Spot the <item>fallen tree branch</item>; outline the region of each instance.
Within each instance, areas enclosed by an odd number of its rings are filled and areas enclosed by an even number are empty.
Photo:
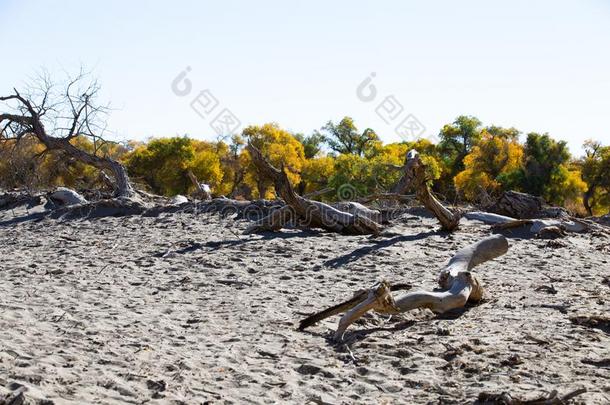
[[[324,310],[311,315],[299,322],[299,330],[303,330],[308,327],[309,327],[322,320],[337,314],[342,313],[356,306],[366,298],[368,290],[358,290],[351,299]],[[407,290],[411,288],[411,284],[405,283],[400,283],[398,284],[388,285],[389,290],[392,291]]]
[[[190,170],[189,171],[188,169],[187,174],[191,182],[195,188],[195,192],[194,194],[204,200],[211,200],[211,195],[209,187],[206,184],[205,186],[201,183],[198,180],[194,173]]]
[[[538,236],[542,237],[550,233],[558,236],[562,236],[567,232],[573,232],[577,233],[584,232],[598,232],[610,234],[610,230],[606,227],[592,221],[570,217],[559,219],[517,219],[501,215],[485,212],[475,211],[464,214],[464,217],[471,220],[477,220],[490,225],[496,230],[506,230],[525,226],[529,226],[529,232]]]
[[[372,289],[358,292],[354,298],[313,315],[307,318],[301,322],[301,329],[327,317],[343,311],[347,311],[341,319],[334,337],[337,340],[341,340],[346,328],[370,310],[387,314],[398,314],[417,308],[428,308],[435,312],[440,313],[462,307],[469,301],[479,301],[483,294],[483,289],[478,279],[469,271],[476,266],[506,253],[508,249],[507,239],[501,235],[495,235],[486,238],[470,246],[461,249],[451,258],[446,266],[441,270],[438,282],[441,288],[445,290],[441,292],[417,291],[408,293],[396,299],[391,294],[392,288],[390,284],[384,281],[377,284]]]
[[[320,228],[335,232],[347,234],[378,234],[380,230],[380,225],[359,209],[354,208],[354,213],[342,211],[324,203],[308,199],[298,195],[293,189],[283,168],[280,170],[272,166],[265,158],[257,148],[251,144],[247,147],[253,162],[260,174],[272,180],[274,184],[276,192],[291,209],[295,216],[287,215],[288,210],[276,214],[272,213],[270,218],[266,217],[247,229],[245,233],[257,232],[265,230],[276,231],[284,227],[289,219],[295,219],[299,225],[311,228]]]

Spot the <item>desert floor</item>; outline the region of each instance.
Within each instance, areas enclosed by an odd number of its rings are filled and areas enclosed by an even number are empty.
[[[569,318],[580,315],[608,315],[610,308],[610,238],[574,234],[559,240],[522,239],[510,234],[508,254],[474,269],[486,286],[486,299],[463,310],[438,317],[425,308],[390,318],[372,314],[349,328],[342,344],[330,339],[339,317],[331,318],[301,333],[295,327],[302,317],[350,297],[354,291],[382,280],[413,283],[414,288],[434,289],[439,269],[456,250],[490,234],[489,226],[466,220],[455,234],[440,233],[434,219],[408,214],[403,215],[381,237],[343,236],[324,232],[289,230],[280,233],[245,236],[241,234],[247,223],[208,214],[172,213],[154,217],[137,216],[64,221],[50,219],[21,221],[19,209],[0,212],[0,395],[22,388],[29,403],[188,403],[289,403],[336,404],[359,403],[466,403],[475,401],[481,392],[507,392],[527,399],[558,390],[561,395],[582,387],[588,391],[576,398],[576,403],[610,404],[610,325],[602,322],[595,326],[574,322]]]

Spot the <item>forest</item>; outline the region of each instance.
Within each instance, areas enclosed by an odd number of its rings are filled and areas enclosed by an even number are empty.
[[[565,141],[556,140],[549,133],[523,133],[518,129],[483,124],[477,117],[462,115],[443,127],[435,138],[439,142],[433,143],[425,137],[416,140],[383,144],[380,135],[370,128],[360,130],[348,115],[337,122],[330,121],[310,134],[292,133],[273,123],[249,126],[240,133],[210,141],[189,136],[157,137],[142,141],[114,142],[78,134],[69,140],[72,145],[92,155],[119,161],[126,167],[131,181],[141,188],[164,196],[188,195],[196,191],[189,174],[210,187],[213,196],[225,196],[237,199],[272,199],[276,197],[272,182],[258,171],[246,146],[248,142],[258,148],[274,167],[283,167],[297,194],[328,202],[359,199],[385,192],[401,177],[400,169],[409,150],[417,150],[426,166],[427,179],[434,193],[448,204],[470,203],[484,205],[511,189],[544,198],[547,203],[564,207],[578,216],[604,215],[610,211],[610,147],[597,140],[589,140],[583,144],[583,156],[573,156]],[[50,189],[59,185],[81,190],[103,187],[109,178],[97,168],[65,154],[63,149],[48,149],[34,135],[26,134],[17,139],[7,138],[0,141],[0,187],[5,189],[24,188],[33,190]]]

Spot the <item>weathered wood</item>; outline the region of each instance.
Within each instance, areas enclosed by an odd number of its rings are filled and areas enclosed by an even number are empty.
[[[91,83],[84,93],[73,94],[77,83],[83,78],[82,74],[68,84],[62,99],[53,101],[48,98],[55,96],[50,83],[41,83],[41,100],[34,100],[30,97],[21,95],[16,89],[10,96],[0,96],[0,101],[17,103],[16,107],[11,109],[17,113],[0,113],[0,124],[4,125],[1,137],[19,142],[27,135],[32,135],[48,150],[62,151],[67,157],[94,167],[102,171],[107,170],[114,176],[115,197],[131,197],[135,194],[128,177],[125,167],[118,161],[108,157],[90,153],[74,145],[72,140],[79,136],[87,136],[95,142],[101,141],[101,135],[90,132],[92,128],[99,128],[94,122],[96,114],[105,112],[106,108],[94,105],[93,101],[99,89],[95,83]],[[45,122],[49,115],[49,110],[62,111],[69,115],[63,118],[69,121],[67,129],[62,125],[55,126],[54,133],[48,132]]]
[[[592,231],[610,234],[610,229],[593,221],[570,217],[558,219],[518,219],[491,213],[474,211],[464,214],[465,219],[478,220],[491,225],[496,230],[507,230],[527,226],[530,233],[540,237],[557,236],[562,236],[566,233],[562,231],[579,233],[582,232],[592,232]]]
[[[204,200],[211,200],[212,198],[211,193],[209,187],[205,186],[201,183],[199,182],[197,178],[191,170],[188,170],[187,174],[191,182],[195,188],[195,195],[200,198]]]
[[[406,194],[409,189],[414,189],[418,200],[430,211],[434,214],[441,224],[443,229],[449,231],[455,230],[459,225],[460,217],[460,213],[451,211],[441,204],[439,200],[433,195],[428,185],[428,179],[426,175],[426,166],[421,160],[416,150],[411,150],[407,155],[403,170],[403,174],[395,186],[392,188],[391,193],[396,194]]]
[[[365,300],[368,294],[368,290],[358,290],[351,299],[317,313],[315,313],[301,321],[299,325],[299,330],[303,330],[308,327],[313,325],[318,322],[331,316],[347,311]],[[399,283],[387,286],[391,291],[407,290],[411,288],[411,284],[405,283]]]
[[[260,174],[272,180],[274,184],[276,192],[293,211],[299,225],[311,228],[320,228],[335,232],[350,234],[379,234],[381,225],[359,213],[353,214],[339,210],[327,204],[302,197],[295,192],[283,168],[280,170],[272,166],[265,158],[257,148],[250,144],[247,147],[253,162]],[[280,222],[287,219],[288,215],[277,215],[274,219],[265,218],[255,225],[257,231],[266,230],[272,231],[282,228],[286,223]],[[264,227],[267,223],[271,227]]]
[[[26,205],[30,207],[38,205],[44,204],[42,195],[38,194],[32,194],[28,192],[22,191],[17,192],[7,192],[0,195],[0,210],[11,209],[22,205]]]
[[[485,209],[487,211],[506,216],[512,217],[518,219],[527,219],[539,217],[542,210],[546,202],[542,198],[527,194],[514,191],[506,191],[493,204]]]
[[[440,292],[418,291],[409,293],[396,299],[391,296],[387,283],[383,282],[369,290],[367,297],[348,311],[341,319],[335,334],[335,339],[341,340],[347,327],[367,312],[371,310],[383,313],[394,314],[405,312],[417,308],[428,308],[435,312],[440,313],[464,306],[467,301],[479,301],[483,294],[483,289],[478,279],[469,271],[476,266],[506,253],[508,249],[508,243],[505,237],[500,235],[494,235],[472,245],[459,250],[450,260],[448,264],[441,270],[438,283],[445,291]]]

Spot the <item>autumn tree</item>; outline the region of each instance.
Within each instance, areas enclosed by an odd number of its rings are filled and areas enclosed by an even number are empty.
[[[274,123],[268,123],[261,126],[249,126],[243,130],[242,135],[245,139],[259,150],[268,159],[270,163],[276,167],[283,167],[286,171],[289,181],[294,185],[298,184],[301,179],[301,173],[305,160],[304,147],[294,136]],[[245,183],[249,185],[259,198],[273,197],[272,188],[272,184],[269,178],[260,175],[252,161],[248,151],[244,149],[241,154],[240,159],[241,164],[245,169]]]
[[[523,153],[523,148],[518,142],[518,133],[498,127],[489,127],[489,129],[484,129],[481,134],[481,138],[464,159],[464,170],[457,174],[454,180],[456,189],[465,196],[467,200],[473,201],[478,200],[481,195],[495,195],[504,190],[516,188],[517,178],[522,165]]]
[[[308,194],[320,191],[328,187],[329,183],[335,172],[335,158],[331,156],[320,156],[311,158],[305,160],[301,174],[301,181],[299,184],[298,191],[300,195]]]
[[[15,89],[13,93],[6,96],[0,96],[0,141],[11,141],[19,143],[27,136],[33,136],[44,148],[43,154],[48,151],[60,154],[66,159],[95,167],[98,171],[107,171],[114,179],[115,196],[120,197],[131,197],[135,194],[125,169],[121,163],[114,159],[97,154],[97,146],[92,153],[81,149],[74,144],[77,137],[85,137],[96,146],[105,143],[104,138],[106,131],[105,118],[109,111],[109,107],[96,102],[101,87],[93,80],[87,80],[87,75],[81,71],[76,77],[58,85],[47,76],[43,74],[23,93]]]
[[[524,167],[521,176],[522,187],[525,192],[535,195],[544,197],[546,201],[556,204],[563,204],[568,200],[575,200],[580,196],[586,186],[582,180],[577,168],[571,165],[571,155],[565,141],[556,141],[547,134],[529,133],[525,144]]]
[[[244,194],[244,187],[245,169],[241,163],[240,155],[246,144],[246,142],[240,134],[235,134],[231,136],[230,142],[228,145],[228,153],[221,157],[221,162],[224,175],[221,189],[218,190],[218,194],[223,195],[228,195],[233,197],[237,195]]]
[[[223,181],[225,176],[230,174],[227,169],[226,161],[230,153],[229,145],[222,141],[212,142],[207,141],[193,140],[194,156],[188,167],[188,168],[196,177],[200,183],[208,184],[211,188],[214,194],[222,195],[226,194],[230,191],[231,187],[230,181]]]
[[[104,187],[105,185],[100,176],[100,171],[93,166],[85,164],[78,160],[67,156],[57,150],[49,150],[33,135],[27,134],[18,142],[14,140],[8,140],[0,141],[0,187],[15,188],[42,189],[57,186],[64,186],[74,188],[83,188]],[[84,136],[78,136],[69,141],[72,145],[85,152],[118,161],[129,151],[129,147],[119,143],[112,142],[94,143]]]
[[[610,213],[610,146],[604,146],[599,142],[589,140],[584,143],[585,155],[581,163],[583,180],[587,183],[587,188],[583,198],[583,204],[588,214],[592,215],[595,213]]]
[[[359,132],[352,118],[345,116],[337,125],[330,121],[322,128],[324,140],[332,150],[339,154],[351,154],[359,156],[365,156],[370,149],[380,142],[379,138],[375,132],[369,128],[365,129],[363,132]]]
[[[130,174],[149,186],[153,192],[164,195],[188,194],[192,188],[192,184],[188,176],[189,171],[193,172],[199,181],[210,185],[214,193],[222,192],[223,169],[221,159],[229,153],[229,147],[223,142],[211,142],[194,140],[186,137],[159,138],[153,139],[137,148],[126,157],[125,161]]]

